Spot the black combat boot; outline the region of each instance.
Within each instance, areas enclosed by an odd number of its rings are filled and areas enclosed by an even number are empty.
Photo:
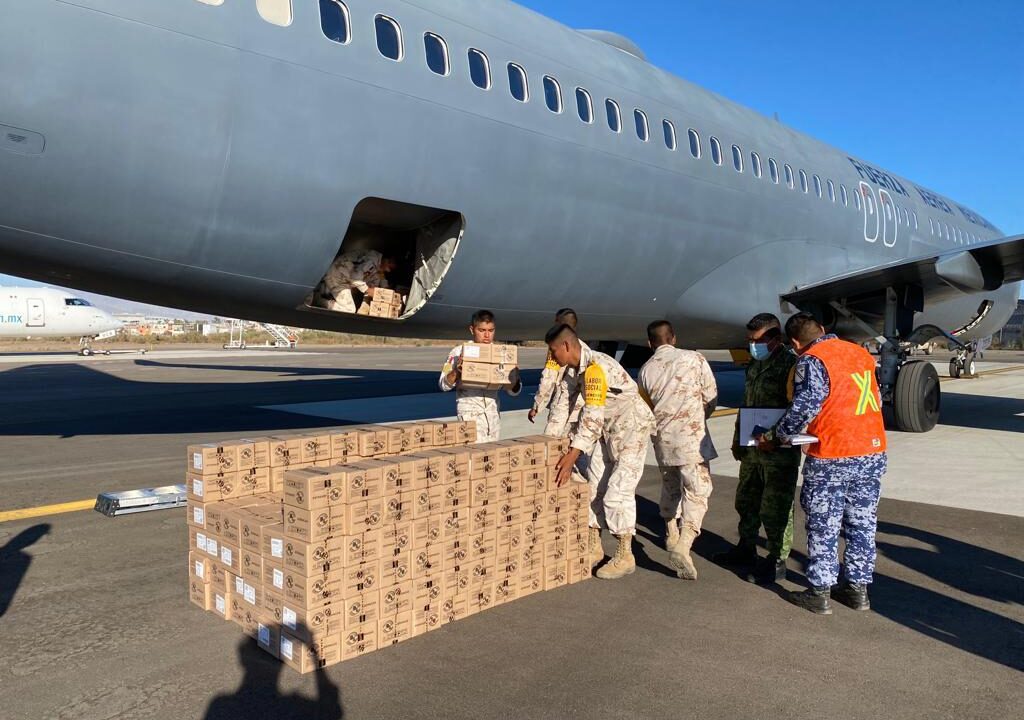
[[[767,557],[758,559],[753,571],[747,574],[746,579],[748,582],[755,583],[762,585],[769,585],[785,579],[787,571],[786,565],[786,561],[774,556]]]
[[[753,544],[748,544],[742,542],[729,551],[720,553],[715,553],[712,557],[712,562],[719,565],[730,567],[749,567],[754,566],[758,559],[756,548]]]
[[[868,597],[866,584],[857,584],[844,580],[842,583],[832,588],[831,593],[831,597],[839,603],[857,611],[865,611],[870,610],[870,603]]]
[[[816,614],[823,615],[832,615],[832,609],[829,600],[829,587],[823,587],[819,588],[811,587],[802,592],[791,592],[787,594],[786,599],[793,604]]]

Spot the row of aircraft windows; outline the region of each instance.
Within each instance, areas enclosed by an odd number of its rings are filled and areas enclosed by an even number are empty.
[[[788,189],[795,189],[798,179],[801,192],[809,195],[812,184],[817,196],[850,207],[850,194],[843,183],[838,186],[830,179],[823,180],[815,173],[809,179],[805,170],[794,171],[790,164],[783,164],[781,173],[776,159],[768,157],[768,175],[772,183],[778,185],[784,181]],[[343,45],[351,42],[351,22],[348,7],[342,0],[319,0],[322,31],[329,40]],[[395,19],[379,14],[375,17],[376,45],[382,56],[398,63],[406,58],[401,26]],[[426,65],[435,75],[450,76],[452,69],[447,43],[438,33],[426,32],[423,39]],[[467,57],[470,79],[477,88],[490,91],[493,86],[489,57],[480,49],[469,48]],[[292,22],[291,0],[256,0],[259,15],[269,22],[283,26]],[[529,75],[521,65],[510,62],[507,66],[509,92],[515,100],[526,104],[530,99]],[[969,244],[981,241],[975,235],[929,218],[931,234],[959,244]],[[545,104],[552,113],[560,114],[564,112],[562,87],[556,78],[546,75],[541,79]],[[595,122],[594,102],[590,92],[578,86],[575,91],[577,116],[587,125]],[[886,219],[891,222],[894,216],[899,224],[919,230],[917,212],[883,201]],[[604,104],[608,128],[617,135],[623,131],[622,111],[617,101],[608,97]],[[648,116],[642,109],[634,108],[633,118],[636,137],[643,142],[650,142],[651,130]],[[665,118],[662,123],[664,145],[673,152],[677,149],[677,133],[673,122]],[[690,127],[687,132],[690,153],[695,160],[703,157],[703,142],[698,131]],[[721,142],[715,135],[708,138],[713,164],[723,166],[725,157]],[[739,174],[746,172],[745,156],[740,146],[731,145],[732,165]],[[755,178],[763,178],[764,168],[759,153],[751,151],[749,169]],[[855,210],[862,211],[863,201],[859,190],[852,192]],[[209,5],[220,5],[224,0],[199,0]]]

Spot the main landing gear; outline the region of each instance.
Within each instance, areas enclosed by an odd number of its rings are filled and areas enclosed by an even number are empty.
[[[916,288],[909,287],[900,289],[888,288],[885,295],[882,335],[874,337],[879,346],[878,383],[888,424],[895,429],[906,432],[923,433],[932,430],[938,422],[941,406],[941,393],[938,373],[931,363],[910,359],[910,348],[921,342],[920,335],[946,335],[937,328],[913,328],[914,313],[923,311],[923,294]],[[847,319],[874,335],[877,331],[840,303],[832,302],[832,307]]]
[[[95,338],[92,336],[84,336],[80,338],[78,355],[87,357],[95,355],[97,353],[93,349],[91,343]],[[111,354],[111,350],[105,350],[101,353],[107,356]]]
[[[977,343],[973,342],[968,345],[962,345],[957,348],[957,355],[949,361],[949,374],[951,378],[972,377],[977,377],[976,361],[983,358],[983,354],[978,348]]]

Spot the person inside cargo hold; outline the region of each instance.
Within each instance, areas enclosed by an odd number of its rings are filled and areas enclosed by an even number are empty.
[[[442,369],[439,380],[439,388],[445,392],[457,389],[456,400],[457,415],[460,421],[474,421],[477,429],[477,443],[498,441],[500,437],[500,412],[498,396],[499,390],[465,386],[461,381],[463,358],[463,346],[459,345],[451,350]],[[479,310],[473,314],[469,328],[474,344],[489,345],[494,343],[495,331],[495,318],[493,313],[487,310]],[[518,368],[514,368],[510,375],[512,382],[505,390],[510,396],[518,396],[522,389]]]
[[[358,305],[354,291],[367,298],[373,298],[375,288],[389,288],[386,276],[397,268],[398,263],[395,258],[370,249],[363,249],[344,252],[337,257],[325,275],[319,292],[318,305],[337,312],[356,313]]]

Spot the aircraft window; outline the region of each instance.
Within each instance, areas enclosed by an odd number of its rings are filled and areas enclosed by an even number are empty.
[[[66,306],[87,307],[92,307],[91,303],[86,300],[79,298],[65,298],[64,302]]]
[[[912,213],[913,221],[913,225],[915,230],[919,229],[918,215],[917,215],[916,211],[911,211]]]
[[[577,88],[576,93],[577,107],[579,116],[582,121],[589,124],[593,122],[593,108],[592,99],[589,92],[581,88]]]
[[[751,165],[753,174],[757,178],[761,178],[763,173],[761,161],[759,155],[755,152],[751,152]]]
[[[777,163],[773,158],[769,158],[769,165],[770,175],[771,179],[774,184],[779,184],[780,180],[780,176],[778,167]]]
[[[933,219],[930,216],[929,218],[930,234],[934,236],[935,234],[935,227]]]
[[[785,164],[784,167],[786,182],[787,186],[791,189],[795,189],[794,175],[792,167],[788,164]]]
[[[617,133],[621,132],[621,116],[618,104],[614,101],[610,99],[606,99],[606,109],[607,119],[609,127],[613,132]]]
[[[702,154],[701,142],[700,137],[696,130],[690,128],[688,132],[689,143],[691,154],[694,158],[699,159]]]
[[[663,128],[665,143],[667,148],[673,151],[677,150],[677,140],[676,131],[673,123],[668,120],[663,120]]]
[[[834,182],[828,179],[827,184],[829,198],[834,204],[836,201],[836,194]]]
[[[952,239],[950,231],[949,225],[945,223],[943,223],[945,237],[948,241]]]
[[[320,14],[322,31],[327,38],[337,43],[346,44],[351,41],[350,32],[350,20],[347,6],[338,0],[320,0]]]
[[[375,21],[377,45],[379,51],[385,58],[400,62],[403,58],[403,46],[400,27],[396,21],[383,15],[377,15]]]
[[[844,184],[840,184],[840,193],[842,202],[845,208],[849,205],[848,198],[848,193],[846,188]]]
[[[284,27],[289,26],[292,22],[292,5],[291,0],[257,0],[257,9],[260,16],[269,23]]]
[[[528,101],[529,97],[528,79],[525,70],[520,66],[513,63],[508,63],[508,75],[510,91],[513,97],[517,100],[524,103]]]
[[[555,113],[562,113],[562,99],[560,86],[556,79],[549,76],[544,76],[543,81],[546,102],[548,109]]]
[[[470,75],[473,82],[478,88],[485,90],[489,90],[491,86],[489,63],[487,56],[481,51],[471,48],[468,52],[468,57],[470,69]]]
[[[822,185],[820,177],[815,174],[813,177],[814,185],[816,193],[819,198],[823,198]]]
[[[642,142],[649,142],[649,126],[648,119],[645,113],[638,109],[634,109],[634,117],[637,136]]]
[[[964,239],[961,231],[959,227],[954,227],[954,229],[957,240],[960,244],[964,244]]]
[[[862,209],[862,203],[861,194],[859,190],[855,190],[854,194],[855,204],[858,211]]]
[[[799,170],[799,174],[801,189],[803,193],[808,193],[809,191],[808,179],[805,170]]]
[[[742,151],[737,145],[733,145],[732,148],[733,164],[736,171],[742,173],[744,168]]]
[[[447,76],[450,72],[448,49],[444,39],[437,35],[432,33],[426,33],[424,36],[424,41],[427,64],[431,71],[439,75]]]
[[[715,137],[711,135],[710,141],[712,152],[712,159],[715,164],[721,166],[723,163],[722,149],[719,140]]]

